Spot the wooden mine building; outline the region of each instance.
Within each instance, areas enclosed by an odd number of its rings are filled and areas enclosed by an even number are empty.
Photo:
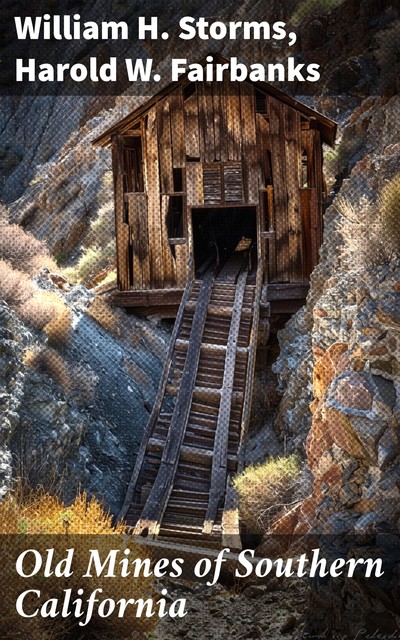
[[[267,345],[271,313],[294,312],[305,300],[311,272],[317,262],[321,242],[324,189],[322,166],[322,142],[333,144],[336,126],[332,121],[264,83],[190,83],[186,80],[170,85],[101,136],[96,143],[112,146],[118,267],[118,290],[113,302],[138,311],[176,317],[157,395],[135,462],[134,468],[120,515],[134,534],[235,549],[242,546],[235,492],[231,480],[242,469],[249,421],[257,350]]]
[[[255,256],[262,258],[267,299],[272,303],[272,310],[295,311],[304,301],[308,288],[309,276],[317,262],[322,236],[324,185],[322,166],[322,143],[333,144],[336,130],[334,122],[268,84],[247,82],[239,83],[191,83],[183,79],[168,86],[98,138],[94,143],[112,147],[114,180],[118,281],[118,293],[114,297],[114,304],[147,312],[154,310],[165,316],[175,316],[188,277],[210,259],[221,260],[244,238],[251,239]],[[222,57],[214,55],[215,62],[226,62]]]

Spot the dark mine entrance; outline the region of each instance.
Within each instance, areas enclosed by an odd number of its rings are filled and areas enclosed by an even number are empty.
[[[214,266],[222,266],[229,256],[236,251],[240,251],[251,248],[254,263],[256,263],[257,239],[256,207],[224,207],[216,206],[208,208],[192,208],[192,215],[193,243],[194,250],[195,272],[202,272],[206,268]]]

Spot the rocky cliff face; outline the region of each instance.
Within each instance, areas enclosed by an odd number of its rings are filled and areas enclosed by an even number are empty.
[[[168,335],[146,322],[131,318],[129,322],[131,344],[107,331],[85,312],[94,296],[79,285],[63,295],[64,300],[73,314],[73,326],[69,341],[62,349],[62,354],[46,346],[43,335],[27,329],[5,303],[0,304],[0,395],[1,401],[0,424],[0,482],[2,494],[11,487],[13,475],[21,476],[29,481],[31,485],[41,484],[50,490],[59,493],[67,503],[75,498],[78,489],[86,490],[100,499],[113,513],[117,513],[123,500],[133,467],[135,457],[157,388]],[[47,356],[32,366],[26,356],[35,349]],[[50,282],[42,281],[42,286],[48,290],[56,287]]]
[[[350,179],[345,181],[339,202],[349,204],[344,209],[334,201],[325,216],[324,244],[321,250],[321,261],[314,273],[306,308],[293,317],[280,336],[282,351],[276,367],[284,392],[277,423],[279,431],[286,436],[289,448],[301,451],[305,444],[306,462],[313,475],[313,490],[309,498],[299,504],[273,527],[274,532],[304,534],[313,531],[323,536],[353,533],[359,536],[341,547],[346,554],[374,553],[386,557],[388,581],[373,594],[367,581],[343,585],[349,596],[350,613],[333,619],[332,602],[327,599],[329,589],[339,606],[343,584],[317,585],[313,595],[314,628],[321,631],[328,622],[338,631],[354,634],[362,627],[375,632],[386,616],[384,629],[398,632],[395,619],[395,593],[398,587],[395,577],[395,556],[400,528],[399,494],[400,490],[400,344],[400,260],[398,254],[379,256],[380,248],[385,252],[390,243],[389,236],[374,244],[362,225],[362,212],[393,177],[395,168],[399,166],[398,123],[399,97],[359,110],[361,120],[367,118],[365,129],[368,153],[355,164]],[[350,126],[357,124],[357,118],[353,118]]]

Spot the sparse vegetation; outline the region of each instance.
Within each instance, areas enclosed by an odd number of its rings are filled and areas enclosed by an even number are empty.
[[[67,275],[74,281],[78,282],[82,282],[90,286],[96,286],[107,274],[111,270],[115,268],[115,243],[113,240],[103,245],[99,237],[98,243],[87,248],[84,252],[76,266],[66,270]]]
[[[53,292],[42,291],[36,290],[33,294],[24,304],[19,307],[18,313],[22,320],[31,326],[38,330],[41,330],[56,317],[64,313],[65,306],[62,300]]]
[[[396,255],[400,254],[400,173],[398,173],[394,178],[383,187],[379,199],[379,207],[382,224],[383,235],[386,241],[391,245],[393,253]]]
[[[25,588],[40,590],[40,601],[44,602],[50,598],[58,598],[62,604],[65,589],[69,588],[74,596],[79,595],[77,589],[84,588],[85,598],[96,589],[100,589],[101,599],[112,598],[117,601],[120,597],[139,598],[155,597],[153,577],[127,578],[115,577],[112,581],[96,574],[82,582],[82,575],[86,572],[91,549],[96,548],[105,558],[111,549],[125,549],[124,524],[113,525],[111,517],[94,497],[89,499],[85,492],[77,496],[73,503],[68,506],[57,497],[49,494],[39,487],[35,491],[18,482],[13,493],[9,493],[0,505],[0,532],[3,536],[4,554],[3,579],[7,586],[0,605],[0,612],[2,619],[2,637],[8,640],[29,635],[32,640],[51,640],[68,637],[82,637],[83,630],[78,625],[79,619],[59,616],[51,619],[51,623],[45,618],[37,616],[26,621],[16,612],[15,603],[18,596]],[[54,558],[65,558],[67,549],[73,548],[73,572],[68,578],[51,575],[44,579],[43,572],[30,579],[29,588],[15,571],[15,560],[22,551],[27,549],[27,538],[14,534],[29,534],[31,546],[45,557],[49,548],[54,549]],[[135,617],[135,607],[128,607],[123,617],[101,618],[95,610],[88,624],[84,628],[84,636],[94,640],[102,638],[142,636],[144,632],[154,627],[154,619]],[[139,557],[144,554],[135,543],[129,542],[129,548],[133,557]]]
[[[334,205],[341,218],[341,230],[343,241],[344,259],[353,266],[359,269],[374,267],[381,265],[388,264],[394,257],[399,255],[400,245],[399,209],[400,195],[400,174],[397,174],[382,190],[376,202],[372,202],[364,198],[356,205],[340,194],[334,201]]]
[[[15,269],[8,263],[0,259],[0,298],[4,300],[8,304],[13,307],[17,307],[27,302],[27,301],[34,293],[34,287],[32,282],[26,273]]]
[[[16,534],[20,533],[33,534],[66,534],[66,522],[68,522],[68,534],[91,534],[96,535],[103,534],[124,533],[124,527],[123,523],[113,527],[111,516],[105,512],[98,501],[94,498],[88,499],[87,494],[84,492],[76,497],[75,501],[68,508],[58,497],[45,492],[41,486],[34,490],[17,483],[14,493],[8,493],[6,497],[0,504],[0,534]]]
[[[63,345],[68,341],[70,334],[72,318],[71,312],[67,306],[63,305],[59,312],[44,326],[43,330],[47,337],[49,344],[56,345]]]
[[[74,399],[76,404],[90,404],[93,400],[98,379],[81,365],[73,365],[67,362],[60,353],[53,348],[49,347],[35,347],[26,351],[24,355],[24,363],[30,368],[42,373],[49,375],[53,380],[57,384],[63,389],[66,395]]]
[[[90,287],[95,286],[105,279],[110,271],[115,270],[115,231],[114,226],[115,222],[112,201],[107,204],[102,204],[99,209],[97,215],[91,222],[87,237],[85,241],[85,247],[81,256],[76,265],[65,270],[67,274],[72,281],[81,282]],[[111,171],[104,176],[102,187],[99,194],[99,202],[103,203],[108,201],[110,192],[112,194],[112,178]]]
[[[3,208],[0,212],[0,298],[6,301],[16,312],[25,323],[38,330],[43,330],[47,337],[50,344],[57,345],[63,344],[68,340],[71,326],[71,312],[58,295],[53,292],[40,291],[31,278],[43,265],[55,269],[55,263],[50,257],[43,243],[33,237],[17,225],[9,224],[5,218],[6,212]]]
[[[25,232],[23,228],[15,224],[9,224],[5,216],[4,208],[0,213],[0,257],[5,261],[11,264],[15,269],[32,274],[45,263],[47,267],[50,263],[54,269],[55,264],[52,260],[44,244],[35,238],[32,234]]]
[[[24,363],[30,368],[49,375],[59,386],[63,388],[66,393],[71,392],[71,372],[63,357],[54,349],[49,347],[36,347],[26,351],[24,355]]]
[[[284,511],[293,500],[293,495],[298,482],[298,478],[300,471],[300,464],[298,458],[294,455],[290,455],[268,460],[262,464],[248,467],[238,476],[234,480],[234,485],[239,495],[239,506],[240,516],[247,529],[251,533],[264,533],[276,517]]]
[[[88,315],[94,319],[99,325],[112,334],[119,337],[121,334],[121,327],[117,312],[109,306],[106,301],[99,297],[95,297],[92,302],[87,311]]]

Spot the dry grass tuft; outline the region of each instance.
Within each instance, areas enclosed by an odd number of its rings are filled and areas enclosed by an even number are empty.
[[[70,364],[54,349],[50,347],[35,347],[37,348],[27,350],[24,355],[24,362],[29,368],[49,376],[57,384],[61,387],[67,396],[77,405],[88,405],[92,403],[94,399],[98,378],[91,372],[87,370],[81,365],[74,365]]]
[[[65,305],[56,293],[38,290],[34,292],[33,296],[26,301],[18,310],[18,314],[23,321],[36,329],[41,330],[53,319],[63,312]]]
[[[41,373],[44,373],[52,378],[67,394],[71,392],[73,384],[73,374],[71,369],[64,359],[55,349],[48,347],[37,347],[26,351],[24,355],[24,362],[28,367]]]
[[[376,203],[363,199],[356,206],[345,197],[340,195],[335,198],[334,205],[337,212],[341,217],[340,222],[343,241],[343,256],[349,267],[360,269],[375,267],[387,264],[400,253],[400,226],[398,222],[400,207],[400,174],[397,174],[382,190]]]
[[[15,269],[8,263],[0,259],[0,299],[4,300],[8,304],[13,307],[23,304],[33,295],[35,289],[33,284],[27,274],[21,271]]]
[[[121,337],[121,323],[117,312],[103,299],[99,297],[95,297],[92,302],[87,311],[88,315],[98,323],[103,328],[110,333],[118,337]]]
[[[44,326],[43,330],[47,337],[50,344],[59,346],[64,344],[69,340],[72,321],[72,316],[71,312],[67,306],[63,305],[58,314]]]
[[[116,569],[116,578],[97,577],[94,571],[91,577],[81,578],[87,572],[90,549],[97,549],[104,560],[112,549],[118,549],[122,557],[125,548],[129,546],[132,560],[147,555],[130,539],[127,546],[123,522],[114,527],[111,517],[94,498],[89,499],[85,492],[79,495],[70,506],[66,506],[58,497],[50,495],[40,488],[32,490],[19,483],[12,495],[8,494],[0,506],[0,527],[3,564],[3,580],[7,587],[0,602],[0,613],[2,621],[2,637],[6,640],[27,636],[32,640],[54,640],[58,638],[75,637],[95,639],[144,637],[144,633],[154,627],[155,619],[135,618],[135,607],[128,607],[123,618],[118,618],[115,614],[107,618],[100,618],[95,607],[92,619],[85,627],[78,626],[78,620],[60,616],[54,617],[50,620],[38,616],[25,620],[15,611],[15,603],[18,595],[28,588],[40,590],[40,603],[56,597],[62,606],[65,589],[71,589],[73,597],[81,595],[85,612],[85,601],[94,589],[100,589],[98,596],[100,600],[111,598],[117,602],[121,598],[155,598],[153,577],[120,578]],[[29,580],[20,578],[15,570],[15,561],[21,552],[30,548],[36,550],[46,559],[48,549],[53,549],[55,562],[66,557],[67,549],[73,549],[72,575],[67,578],[52,575],[44,578],[42,568],[37,575]],[[76,593],[82,587],[84,594]]]
[[[65,506],[58,496],[51,495],[39,486],[34,490],[18,482],[13,493],[9,493],[0,505],[0,534],[16,534],[20,533],[33,534],[50,534],[57,535],[66,533],[66,527],[69,534],[90,534],[94,535],[116,533],[122,534],[125,529],[123,522],[113,527],[111,516],[105,512],[100,504],[94,497],[88,499],[86,492],[80,493],[69,507]]]
[[[36,271],[42,266],[42,262],[50,259],[49,253],[45,245],[31,234],[18,225],[14,224],[9,224],[5,217],[0,217],[0,257],[11,264],[15,269],[29,273]]]
[[[394,254],[399,256],[400,252],[400,172],[394,178],[383,187],[379,197],[379,207],[383,233],[386,240],[391,246]]]
[[[297,486],[300,469],[300,464],[297,456],[291,455],[268,460],[262,464],[248,467],[238,476],[234,480],[234,485],[239,495],[239,510],[241,519],[250,533],[263,533],[270,527],[272,523],[289,505],[293,498],[294,492]]]

